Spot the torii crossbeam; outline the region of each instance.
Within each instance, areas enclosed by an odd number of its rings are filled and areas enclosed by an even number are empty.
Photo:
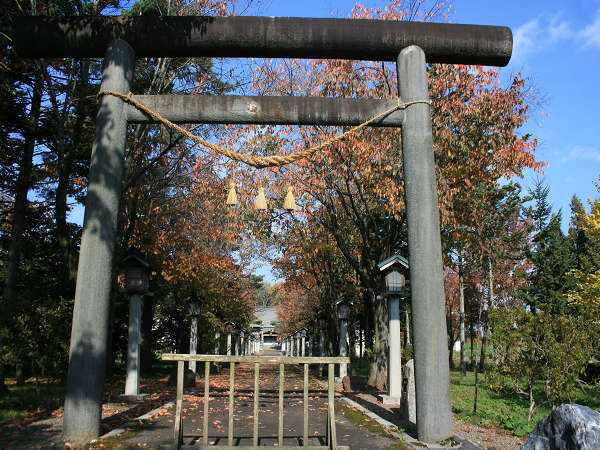
[[[132,79],[135,57],[162,56],[309,58],[396,61],[400,96],[406,102],[428,100],[426,63],[446,63],[503,66],[508,63],[512,50],[512,32],[504,27],[374,20],[243,17],[24,17],[14,21],[15,48],[22,57],[105,57],[101,90],[128,93]],[[64,435],[70,442],[79,443],[98,437],[101,414],[110,290],[118,206],[120,198],[127,122],[149,121],[118,98],[103,95],[99,107],[91,163],[79,262],[71,338],[70,359],[64,418]],[[405,191],[407,212],[413,321],[418,437],[424,441],[438,441],[452,436],[442,257],[430,111],[428,103],[415,103],[380,120],[375,126],[401,126]],[[360,123],[389,107],[389,100],[223,97],[199,98],[150,96],[143,99],[168,118],[180,122],[348,125]]]

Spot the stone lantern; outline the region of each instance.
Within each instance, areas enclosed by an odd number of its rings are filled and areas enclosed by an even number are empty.
[[[150,264],[138,250],[130,248],[122,261],[122,269],[119,274],[119,278],[125,292],[130,295],[129,323],[128,332],[127,375],[126,374],[125,396],[131,396],[135,397],[139,396],[140,362],[141,328],[142,306],[142,295],[148,291],[149,285],[149,274]]]
[[[136,294],[142,294],[148,291],[149,287],[149,275],[150,263],[144,258],[143,254],[136,249],[131,247],[126,254],[121,263],[122,269],[119,274],[119,277],[124,291],[131,295]]]
[[[298,357],[299,356],[303,357],[305,356],[306,346],[306,341],[308,333],[308,329],[306,327],[302,327],[299,331],[300,343],[300,349]]]
[[[389,396],[382,396],[383,404],[400,404],[402,396],[402,381],[401,348],[399,304],[401,298],[406,298],[406,276],[408,275],[409,265],[408,261],[402,256],[395,254],[378,264],[379,269],[383,274],[383,294],[388,298],[389,306],[389,353],[388,378]]]
[[[236,328],[234,322],[230,321],[226,321],[225,324],[225,328],[227,332],[227,336],[226,353],[227,357],[232,355],[232,336]]]
[[[190,301],[189,312],[191,319],[190,340],[190,344],[189,353],[194,355],[197,354],[198,326],[198,318],[202,310],[202,306],[204,302],[204,297],[201,295],[195,294],[188,298]],[[197,361],[189,361],[189,369],[196,373],[196,369]]]
[[[239,333],[240,341],[239,354],[240,356],[244,356],[246,352],[247,338],[247,333],[245,330],[241,329]]]
[[[352,305],[351,301],[345,296],[340,296],[335,302],[337,313],[337,318],[339,322],[339,355],[344,357],[348,356],[347,346],[348,340],[347,326],[348,322],[350,306]],[[347,375],[347,364],[340,364],[339,369],[339,375],[341,379]]]

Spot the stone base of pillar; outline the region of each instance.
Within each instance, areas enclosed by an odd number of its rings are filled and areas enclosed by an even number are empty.
[[[144,401],[150,394],[144,393],[139,394],[135,395],[131,395],[121,394],[113,397],[109,400],[127,403],[135,403]]]
[[[398,405],[398,407],[401,403],[401,397],[393,397],[389,395],[385,394],[381,394],[377,396],[377,399],[383,403],[381,404],[388,405]]]

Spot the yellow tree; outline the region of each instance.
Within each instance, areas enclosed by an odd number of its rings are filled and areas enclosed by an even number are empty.
[[[587,270],[575,269],[572,273],[576,280],[576,287],[568,296],[569,301],[582,307],[598,322],[598,312],[600,312],[600,267],[596,267],[595,270]],[[583,211],[585,215],[583,222],[583,230],[586,234],[587,238],[600,242],[600,198],[593,201],[590,200],[591,210],[588,215]],[[599,193],[600,193],[600,183],[595,183]]]

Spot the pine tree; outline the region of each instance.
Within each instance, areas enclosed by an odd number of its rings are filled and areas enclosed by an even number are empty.
[[[533,226],[533,246],[526,253],[527,258],[535,267],[529,275],[529,285],[521,291],[522,297],[534,313],[540,309],[550,313],[563,313],[567,308],[567,293],[575,287],[575,280],[569,272],[576,266],[575,253],[571,240],[561,231],[561,211],[553,215],[548,201],[549,189],[540,179],[529,193],[535,205],[526,209],[526,216]]]
[[[600,269],[600,240],[592,234],[586,229],[587,215],[585,208],[579,199],[574,195],[571,202],[571,220],[569,230],[569,237],[575,250],[576,268],[584,272],[590,273]]]

